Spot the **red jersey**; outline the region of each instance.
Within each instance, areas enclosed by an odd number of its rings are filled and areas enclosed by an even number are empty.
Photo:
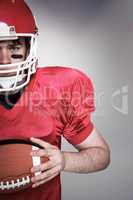
[[[90,114],[94,109],[94,93],[92,84],[90,79],[83,73],[79,70],[65,67],[46,67],[42,68],[38,68],[38,69],[35,75],[33,75],[30,82],[17,102],[12,109],[8,110],[1,105],[0,106],[0,140],[7,139],[29,139],[30,137],[34,137],[39,138],[56,146],[61,149],[61,137],[63,136],[67,139],[69,143],[75,145],[80,143],[86,139],[92,131],[93,127],[93,123],[91,121]],[[60,176],[58,176],[46,183],[34,189],[27,189],[23,191],[8,195],[0,195],[0,200],[49,200],[61,200],[61,193]]]

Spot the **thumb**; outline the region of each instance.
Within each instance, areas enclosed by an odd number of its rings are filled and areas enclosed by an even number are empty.
[[[35,143],[39,144],[41,146],[46,149],[49,148],[56,148],[56,146],[49,144],[51,143],[46,142],[43,140],[37,138],[31,137],[30,140]]]

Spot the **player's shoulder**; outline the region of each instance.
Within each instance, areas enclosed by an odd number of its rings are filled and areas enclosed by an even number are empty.
[[[56,81],[61,83],[62,82],[64,84],[69,84],[67,83],[71,84],[76,81],[78,80],[82,80],[86,81],[86,80],[91,82],[91,80],[88,74],[83,71],[83,70],[73,67],[57,66],[48,66],[39,68],[38,67],[38,71],[37,72],[41,78],[42,79],[47,77],[48,79],[52,81]]]

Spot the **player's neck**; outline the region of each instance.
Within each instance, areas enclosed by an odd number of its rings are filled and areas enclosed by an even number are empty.
[[[6,108],[7,110],[8,108],[8,110],[13,108],[15,104],[16,104],[23,93],[24,89],[24,88],[18,91],[13,92],[11,93],[12,92],[8,93],[1,93],[0,96],[0,104]]]

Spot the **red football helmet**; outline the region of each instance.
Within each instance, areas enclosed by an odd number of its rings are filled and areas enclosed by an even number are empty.
[[[25,37],[29,43],[29,47],[28,54],[25,60],[14,64],[0,64],[0,92],[11,91],[19,89],[27,85],[30,79],[31,75],[32,74],[36,72],[37,59],[36,54],[36,42],[37,28],[34,17],[33,16],[31,11],[27,5],[24,1],[25,0],[0,0],[0,41],[11,40],[16,40],[21,37]],[[13,76],[8,75],[12,72],[17,75]],[[4,76],[1,75],[4,74]],[[6,76],[7,73],[7,78]]]

